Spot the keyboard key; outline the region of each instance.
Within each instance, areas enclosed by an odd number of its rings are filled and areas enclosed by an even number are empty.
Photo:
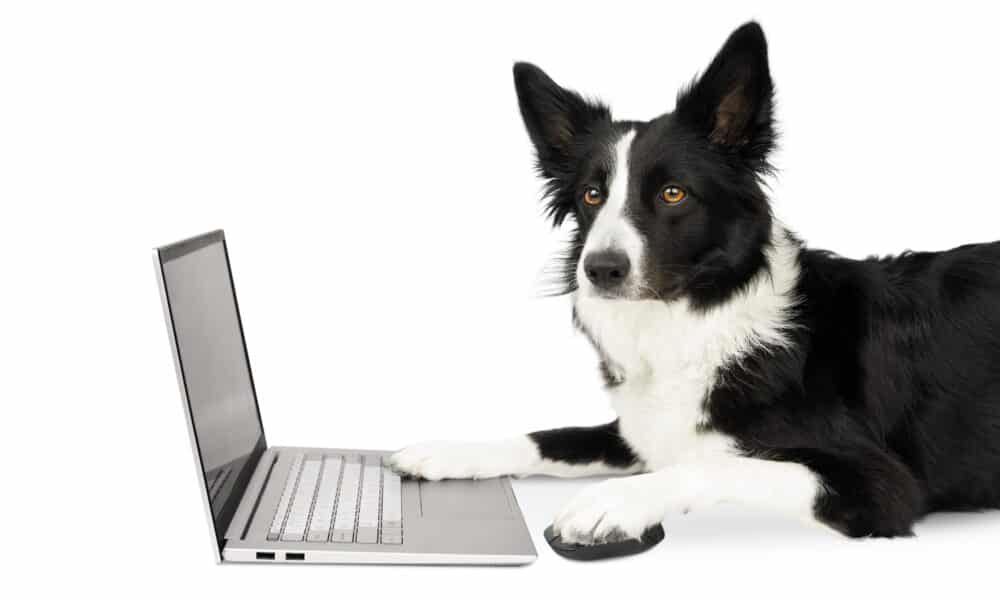
[[[353,542],[353,528],[351,529],[334,529],[330,541],[335,542]]]
[[[378,536],[378,527],[366,527],[358,526],[356,537],[356,542],[361,543],[376,543]]]
[[[382,504],[381,518],[383,528],[401,526],[402,522],[401,481],[400,476],[389,469],[385,469],[383,473]]]
[[[382,475],[382,469],[380,457],[367,455],[364,459],[363,480],[360,506],[358,516],[359,535],[357,541],[361,542],[360,528],[375,528],[376,534],[368,543],[373,543],[377,541],[377,531],[379,520],[379,507],[381,499]]]
[[[402,535],[388,535],[382,534],[381,544],[402,544]]]
[[[283,526],[291,498],[293,492],[298,479],[303,459],[303,455],[296,455],[293,460],[285,486],[279,501],[278,506],[267,535],[267,539],[270,541],[278,540]]]
[[[326,458],[323,462],[323,466],[320,477],[320,484],[317,492],[307,535],[307,541],[326,541],[329,535],[340,481],[340,475],[343,462],[342,457],[335,456]]]
[[[298,483],[295,490],[288,517],[281,535],[281,541],[302,541],[304,538],[306,526],[315,495],[323,459],[318,458],[309,458],[304,461]]]
[[[353,533],[355,525],[361,474],[361,464],[348,458],[343,465],[340,489],[334,521],[334,529]]]

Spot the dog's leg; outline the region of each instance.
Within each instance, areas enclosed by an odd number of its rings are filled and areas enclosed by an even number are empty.
[[[814,508],[815,515],[822,522],[850,537],[891,537],[912,535],[912,524],[925,513],[927,495],[910,470],[896,457],[869,443],[857,441],[853,445],[819,450],[784,450],[773,454],[778,458],[807,465],[822,479],[824,490],[817,498]]]
[[[432,480],[455,478],[483,478],[507,475],[519,476],[536,475],[550,475],[560,477],[573,477],[606,474],[623,474],[640,472],[642,464],[619,435],[618,421],[595,427],[575,427],[537,432],[505,440],[486,442],[425,442],[404,448],[390,457],[390,464],[396,471],[416,477]]]
[[[818,476],[801,464],[740,457],[732,457],[703,462],[678,464],[649,473],[606,481],[586,487],[555,517],[554,527],[565,541],[587,544],[638,537],[649,527],[661,522],[667,515],[678,514],[724,502],[735,502],[763,508],[816,523],[813,510],[816,499],[822,488]]]
[[[898,461],[878,449],[856,449],[839,454],[816,451],[779,452],[777,461],[737,456],[675,465],[650,473],[603,482],[587,487],[556,516],[555,527],[568,542],[589,543],[637,536],[667,516],[724,502],[732,502],[761,508],[834,529],[852,537],[910,535],[913,521],[922,513],[922,497],[915,480]]]

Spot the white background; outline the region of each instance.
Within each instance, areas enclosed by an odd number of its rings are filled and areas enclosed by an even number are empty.
[[[769,37],[784,137],[772,194],[778,215],[812,244],[856,257],[998,239],[996,173],[1000,132],[996,18],[953,1],[934,7],[798,3],[798,8],[692,2],[506,3],[501,7],[276,2],[51,3],[6,1],[0,9],[0,397],[4,402],[2,543],[5,594],[100,589],[107,596],[157,593],[203,597],[395,596],[534,597],[547,594],[685,597],[741,594],[796,598],[896,590],[970,592],[989,597],[1000,536],[1000,514],[931,517],[907,540],[849,541],[737,508],[670,518],[667,541],[647,555],[605,564],[573,564],[552,555],[539,534],[554,513],[584,482],[522,481],[516,488],[541,556],[533,566],[513,569],[463,568],[214,566],[199,499],[150,259],[150,248],[212,228],[226,228],[267,434],[273,444],[393,448],[424,438],[484,439],[552,426],[595,423],[609,418],[590,349],[572,330],[566,298],[540,299],[548,259],[561,237],[542,222],[529,144],[518,115],[510,71],[513,60],[532,60],[563,84],[608,100],[619,117],[645,119],[671,109],[676,90],[707,64],[730,30],[749,18],[760,18]]]

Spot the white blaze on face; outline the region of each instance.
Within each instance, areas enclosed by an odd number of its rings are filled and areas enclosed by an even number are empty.
[[[587,236],[581,258],[577,267],[577,279],[581,289],[588,290],[592,287],[584,271],[584,262],[589,254],[610,250],[620,250],[628,256],[631,266],[629,277],[625,284],[626,289],[633,287],[641,278],[640,268],[643,248],[642,239],[635,227],[629,219],[626,204],[629,185],[629,160],[631,144],[635,136],[635,131],[630,130],[616,141],[613,147],[613,163],[608,186],[608,194]]]

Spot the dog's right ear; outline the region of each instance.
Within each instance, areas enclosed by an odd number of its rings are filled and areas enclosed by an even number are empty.
[[[539,169],[545,177],[556,179],[566,175],[571,170],[573,145],[577,137],[591,129],[596,122],[611,122],[610,110],[604,105],[586,100],[575,92],[562,88],[539,68],[530,63],[518,62],[513,67],[514,80],[521,113],[527,130],[536,150]]]

